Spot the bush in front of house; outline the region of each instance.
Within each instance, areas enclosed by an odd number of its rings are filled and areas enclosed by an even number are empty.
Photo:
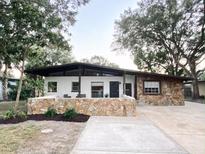
[[[33,92],[33,88],[26,86],[22,86],[22,88],[20,96],[20,100],[26,100],[27,98],[34,97]],[[16,98],[17,92],[17,88],[19,87],[15,86],[11,85],[13,86],[10,86],[12,90],[8,92],[9,101],[10,100],[15,100]]]
[[[66,109],[66,111],[64,113],[64,118],[69,119],[69,120],[75,118],[77,115],[77,113],[74,108],[70,109]]]
[[[46,117],[53,118],[56,114],[57,116],[57,112],[56,109],[55,109],[51,107],[49,107],[45,113],[44,113]]]
[[[10,119],[18,118],[23,119],[27,119],[27,113],[22,111],[17,111],[17,112],[12,108],[8,110],[7,110],[3,117],[4,117],[5,120]]]
[[[16,113],[12,107],[11,109],[7,110],[5,114],[4,115],[4,119],[12,119],[16,117]]]
[[[21,119],[27,119],[28,118],[27,113],[23,111],[18,111],[20,112],[17,112],[16,116],[20,118]]]

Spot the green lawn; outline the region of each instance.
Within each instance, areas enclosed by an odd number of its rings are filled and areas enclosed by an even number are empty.
[[[2,115],[9,109],[13,107],[15,102],[13,101],[10,101],[6,102],[0,102],[0,115]],[[27,108],[26,101],[20,101],[18,109],[25,112],[27,111]]]
[[[24,125],[12,126],[11,125],[4,127],[0,127],[0,153],[5,154],[12,154],[16,153],[16,152],[19,147],[24,145],[28,140],[38,136],[39,132],[39,128],[33,125]]]
[[[16,154],[19,147],[23,147],[28,140],[32,140],[33,138],[37,137],[40,131],[40,127],[37,127],[36,125],[24,123],[19,123],[21,124],[14,125],[10,124],[4,125],[0,125],[0,153],[5,154]],[[13,107],[15,102],[10,101],[8,102],[0,102],[0,117],[9,109]],[[20,101],[18,109],[22,111],[26,111],[27,109],[26,105],[26,101]]]

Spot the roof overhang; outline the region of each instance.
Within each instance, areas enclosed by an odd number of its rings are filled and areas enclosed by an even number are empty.
[[[67,64],[61,65],[52,66],[37,68],[33,69],[25,70],[25,73],[27,73],[35,75],[46,76],[50,76],[49,74],[57,72],[63,72],[75,70],[81,70],[83,69],[101,71],[105,73],[110,73],[114,75],[122,74],[126,72],[126,74],[133,74],[133,76],[136,72],[137,71],[124,69],[118,68],[114,68],[105,66],[95,65],[97,64],[92,64],[76,62],[74,63]]]
[[[137,71],[136,74],[142,76],[149,76],[157,78],[162,78],[166,79],[164,78],[169,79],[179,80],[186,81],[193,80],[193,78],[192,77],[178,76],[164,74],[154,73],[147,72],[143,72]]]
[[[107,66],[102,66],[94,64],[90,64],[86,63],[74,62],[76,63],[72,63],[61,65],[52,66],[37,68],[33,69],[25,70],[25,73],[36,75],[45,76],[52,76],[51,74],[59,72],[65,72],[61,75],[63,76],[67,76],[65,74],[66,71],[83,70],[93,70],[100,71],[104,73],[109,73],[114,75],[117,76],[125,74],[135,75],[144,76],[150,76],[154,77],[167,78],[171,79],[187,81],[193,79],[190,77],[186,77],[169,75],[156,73],[143,72],[139,71],[126,69],[109,67]],[[81,75],[83,75],[82,73]]]

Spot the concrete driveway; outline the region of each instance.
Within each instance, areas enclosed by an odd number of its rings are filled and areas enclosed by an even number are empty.
[[[161,107],[153,106],[138,106],[136,110],[138,115],[135,117],[91,117],[76,144],[71,154],[146,154],[185,154],[189,153],[194,154],[205,154],[205,105],[196,103],[186,102],[185,106],[159,106]]]
[[[130,117],[91,117],[88,122],[85,128],[77,142],[71,154],[146,154],[188,154],[184,149],[150,122],[144,118]]]
[[[179,144],[186,149],[189,153],[194,154],[205,154],[205,104],[201,104],[189,102],[185,102],[185,106],[159,106],[161,107],[155,106],[143,106],[137,107],[138,118],[139,117],[146,117],[144,118],[153,122],[155,126],[159,127],[162,130],[167,134]]]

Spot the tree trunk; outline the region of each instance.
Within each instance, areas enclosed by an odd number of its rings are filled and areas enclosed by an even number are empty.
[[[5,64],[5,69],[3,75],[3,100],[8,100],[8,64]]]
[[[195,61],[191,61],[189,65],[190,65],[190,69],[193,79],[192,85],[193,87],[193,94],[192,95],[193,99],[198,99],[199,97],[199,90],[198,81],[198,77],[196,71],[196,62]]]
[[[195,77],[192,83],[193,87],[193,94],[192,95],[193,99],[198,99],[199,97],[199,88],[198,81],[197,77]]]
[[[16,112],[19,104],[19,103],[22,86],[23,80],[24,67],[25,63],[25,59],[23,58],[22,62],[22,66],[20,71],[21,71],[19,84],[18,87],[17,93],[16,100],[14,108],[14,109]]]

